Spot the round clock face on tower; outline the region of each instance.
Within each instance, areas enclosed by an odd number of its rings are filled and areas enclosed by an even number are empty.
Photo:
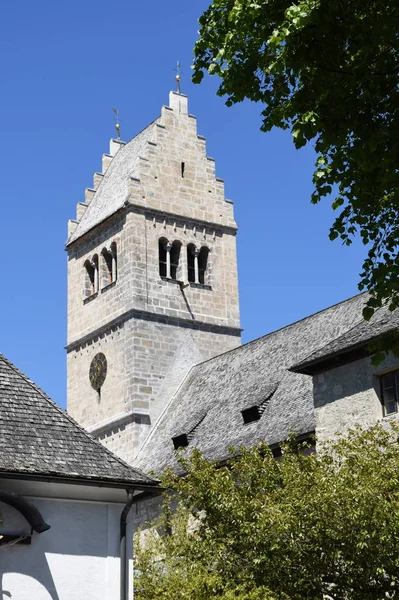
[[[95,390],[99,390],[102,386],[105,380],[107,373],[107,361],[105,355],[102,353],[97,353],[92,360],[89,371],[89,377],[91,385]]]

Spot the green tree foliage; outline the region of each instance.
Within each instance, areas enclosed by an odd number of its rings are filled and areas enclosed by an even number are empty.
[[[366,431],[357,429],[329,444],[320,447],[317,454],[286,444],[281,460],[275,460],[265,444],[249,450],[243,448],[223,467],[208,461],[195,449],[189,458],[180,457],[180,465],[188,474],[181,478],[170,471],[162,482],[167,488],[162,517],[136,539],[136,572],[135,591],[137,600],[286,600],[322,600],[326,598],[337,600],[381,600],[399,598],[399,425],[393,425],[388,429],[378,425]]]
[[[368,320],[376,309],[388,301],[391,311],[399,305],[399,196],[398,187],[399,169],[399,95],[398,91],[399,7],[397,0],[298,0],[294,3],[290,0],[215,0],[200,18],[200,36],[194,48],[193,82],[200,82],[205,72],[218,75],[222,80],[217,94],[227,96],[227,106],[247,99],[264,104],[262,129],[267,132],[274,127],[291,130],[295,146],[299,148],[312,141],[318,156],[313,177],[314,189],[311,200],[314,204],[334,192],[333,209],[340,211],[330,231],[330,239],[339,238],[348,246],[357,233],[368,247],[368,255],[363,264],[359,289],[367,289],[373,293],[363,314]]]

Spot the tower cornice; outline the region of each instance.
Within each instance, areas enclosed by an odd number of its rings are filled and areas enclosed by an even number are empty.
[[[73,351],[97,338],[113,328],[132,318],[140,318],[145,320],[178,325],[180,324],[185,327],[190,327],[194,329],[202,329],[208,331],[212,330],[239,336],[244,329],[238,327],[202,321],[202,320],[191,319],[178,316],[171,316],[167,314],[153,312],[132,308],[122,313],[113,319],[78,339],[71,342],[64,347],[68,352]]]
[[[153,208],[128,200],[126,200],[124,205],[108,216],[94,227],[78,238],[66,243],[66,249],[76,246],[90,238],[91,235],[97,235],[98,231],[97,228],[110,221],[118,215],[124,212],[132,211],[150,215],[169,218],[171,219],[193,223],[206,227],[235,235],[238,231],[238,227],[228,225],[185,215],[181,213],[170,212]],[[226,199],[226,202],[232,202]]]

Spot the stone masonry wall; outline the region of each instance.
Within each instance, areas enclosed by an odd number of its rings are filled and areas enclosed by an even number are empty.
[[[236,258],[236,229],[232,204],[224,199],[224,183],[216,178],[214,161],[206,156],[205,141],[197,134],[195,117],[188,115],[186,97],[171,93],[171,107],[164,107],[156,131],[155,142],[148,142],[140,159],[140,179],[131,179],[129,196],[121,210],[68,246],[68,410],[77,421],[90,430],[115,452],[130,462],[169,400],[192,366],[240,345],[237,263]],[[180,242],[181,248],[177,282],[159,276],[159,238]],[[205,285],[188,283],[187,246],[193,243],[198,250],[205,245],[209,251]],[[99,393],[90,387],[89,369],[92,358],[100,351],[106,355],[108,366],[107,377]],[[85,290],[85,261],[99,257],[100,288],[97,294],[87,297]],[[112,243],[117,245],[117,279],[110,286],[102,275],[104,263],[101,253],[104,247],[109,250]],[[95,192],[90,202],[96,203]]]
[[[396,418],[396,415],[383,416],[383,409],[380,398],[380,375],[399,366],[399,360],[389,355],[383,363],[376,367],[372,365],[369,357],[346,364],[313,377],[315,414],[316,422],[316,433],[318,441],[325,441],[332,438],[338,433],[342,433],[358,424],[365,427],[370,426],[377,422]]]
[[[196,327],[189,324],[166,320],[146,320],[137,314],[68,353],[68,412],[88,430],[98,430],[99,436],[109,448],[129,462],[137,452],[150,428],[154,424],[167,403],[193,365],[237,346],[240,340],[239,336]],[[100,394],[91,387],[89,379],[90,362],[97,352],[103,352],[107,358],[108,368],[107,376]]]

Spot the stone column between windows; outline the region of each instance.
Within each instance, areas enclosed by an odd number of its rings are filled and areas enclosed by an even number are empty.
[[[94,271],[94,293],[98,293],[99,287],[99,275],[98,266],[94,260],[92,264]]]
[[[112,282],[116,281],[117,274],[116,271],[116,266],[117,268],[116,261],[116,253],[115,249],[112,249],[111,252],[112,256],[111,279]]]
[[[165,246],[166,254],[166,278],[171,278],[171,264],[170,253],[173,245],[168,242]]]
[[[195,279],[195,283],[198,284],[199,284],[199,268],[198,257],[200,252],[197,248],[194,252],[194,263]]]

